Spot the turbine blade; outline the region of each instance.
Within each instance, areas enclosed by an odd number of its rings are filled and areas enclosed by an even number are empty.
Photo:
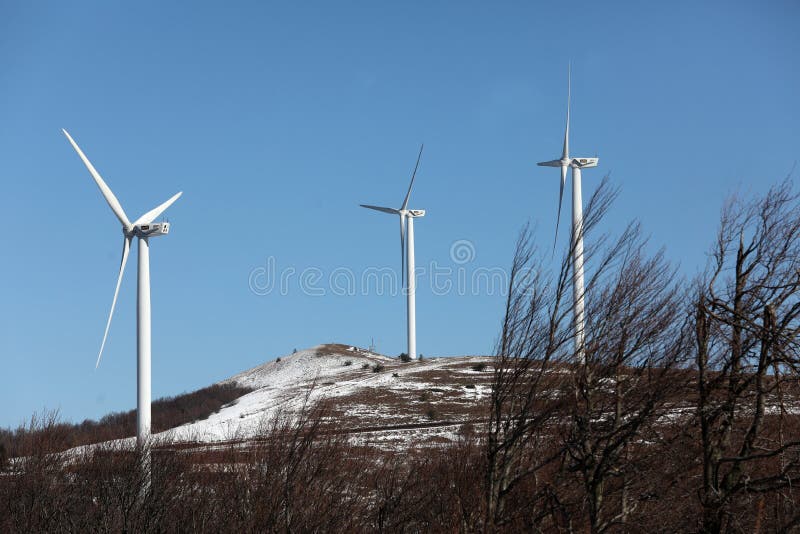
[[[391,208],[374,206],[370,205],[363,205],[363,204],[359,206],[366,208],[382,212],[391,214],[396,215],[400,213],[399,210]]]
[[[164,211],[178,199],[182,194],[182,192],[179,192],[162,204],[139,217],[133,224],[134,227],[140,224],[149,224],[154,220]]]
[[[112,210],[126,230],[130,230],[131,224],[120,203],[111,190],[77,144],[66,130],[62,128],[62,131],[78,154],[89,171],[104,197]]]
[[[405,222],[406,217],[402,214],[400,216],[400,223],[401,245],[401,280],[404,288],[406,283],[406,274],[405,239]]]
[[[412,189],[416,173],[420,162],[421,156],[424,146],[422,143],[420,149],[418,156],[412,176],[410,184],[405,198],[401,209],[404,210],[407,208],[408,203]]]
[[[569,149],[569,133],[570,111],[571,89],[571,63],[568,68],[568,93],[567,108],[566,123],[562,157],[564,160],[568,159]]]
[[[559,167],[563,166],[562,165],[562,161],[560,160],[550,160],[552,161],[541,162],[537,163],[538,166]]]
[[[557,219],[554,241],[553,254],[555,251],[559,227],[560,219],[560,215],[562,207],[563,201],[563,196],[566,178],[567,172],[567,166],[561,166],[561,177],[558,206]]]
[[[119,273],[112,303],[100,349],[96,363],[96,370],[98,367],[107,338],[120,287],[129,253],[131,241],[132,238],[126,236],[124,239],[123,249]]]

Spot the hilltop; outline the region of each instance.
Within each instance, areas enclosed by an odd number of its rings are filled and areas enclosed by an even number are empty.
[[[155,435],[158,440],[212,442],[249,439],[257,434],[279,412],[291,412],[322,401],[326,402],[326,419],[340,431],[351,433],[357,443],[405,446],[447,441],[453,438],[460,425],[485,418],[479,401],[490,393],[492,357],[478,356],[434,358],[405,362],[353,346],[338,344],[325,344],[284,356],[219,382],[214,386],[232,386],[249,392],[230,402],[206,418],[188,423]]]

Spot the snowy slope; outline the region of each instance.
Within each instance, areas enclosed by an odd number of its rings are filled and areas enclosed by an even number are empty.
[[[440,358],[408,363],[353,347],[341,345],[322,345],[300,351],[241,373],[221,382],[255,389],[203,420],[196,421],[156,435],[158,440],[211,442],[246,439],[256,436],[277,412],[298,410],[306,402],[313,403],[325,398],[333,408],[332,415],[338,428],[353,429],[354,441],[361,443],[373,439],[376,443],[396,440],[401,434],[420,435],[429,423],[434,435],[450,435],[454,430],[449,426],[457,426],[470,418],[470,410],[480,403],[474,402],[487,393],[491,371],[476,372],[470,368],[481,361],[491,365],[491,357]],[[414,425],[415,429],[397,429],[405,425]],[[384,367],[377,373],[373,369],[377,364]]]

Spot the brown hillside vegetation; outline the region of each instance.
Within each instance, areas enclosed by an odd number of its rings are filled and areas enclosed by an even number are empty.
[[[126,412],[112,413],[103,417],[100,421],[85,420],[77,425],[59,421],[56,413],[34,415],[29,423],[13,431],[0,429],[0,447],[9,456],[21,456],[33,447],[29,442],[37,443],[36,447],[41,447],[43,443],[49,443],[47,450],[42,452],[57,452],[73,447],[134,436],[136,432],[136,412],[132,410]],[[170,429],[185,423],[206,418],[227,404],[248,393],[250,389],[230,384],[210,386],[190,393],[155,400],[152,404],[152,427],[154,432]],[[38,436],[42,432],[46,432],[47,436]]]
[[[154,446],[151,492],[142,495],[139,453],[119,446],[101,446],[85,454],[44,452],[53,446],[46,440],[52,431],[46,424],[35,434],[41,441],[28,441],[25,460],[14,460],[0,479],[0,528],[4,532],[69,531],[206,532],[276,531],[479,531],[516,532],[534,529],[545,531],[586,531],[591,525],[583,474],[564,455],[563,447],[570,437],[551,431],[547,442],[527,452],[527,468],[545,463],[535,476],[522,476],[504,496],[506,504],[501,521],[491,522],[487,515],[487,435],[480,426],[462,425],[457,442],[407,452],[352,445],[346,433],[333,431],[324,403],[303,410],[298,417],[279,416],[266,424],[260,437],[247,443],[209,447],[203,443]],[[696,495],[703,468],[699,458],[699,436],[691,434],[691,417],[682,423],[669,419],[646,440],[630,445],[624,477],[616,476],[606,485],[604,513],[620,514],[623,494],[628,498],[626,523],[603,528],[607,531],[652,532],[699,531],[702,506]],[[737,503],[733,519],[741,530],[755,529],[757,523],[771,528],[798,514],[795,504],[784,501],[781,507],[767,495]],[[768,461],[757,471],[766,473],[773,468]],[[539,497],[528,506],[522,506],[524,498]],[[561,417],[571,417],[566,404]],[[560,462],[545,462],[552,456],[560,457]]]

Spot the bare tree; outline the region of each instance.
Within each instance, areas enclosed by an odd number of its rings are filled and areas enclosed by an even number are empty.
[[[771,189],[762,197],[748,202],[734,196],[724,207],[708,271],[698,284],[695,312],[697,387],[697,417],[699,421],[703,471],[700,498],[703,509],[702,527],[705,532],[716,532],[726,527],[753,528],[768,512],[780,530],[798,525],[800,518],[795,487],[800,481],[800,423],[796,409],[786,405],[787,392],[796,398],[800,366],[798,339],[800,321],[800,202],[789,179]],[[773,503],[769,510],[764,505],[765,495]]]
[[[582,230],[593,237],[584,251],[589,281],[586,285],[587,317],[583,363],[577,354],[570,294],[571,247],[563,257],[556,276],[550,275],[539,257],[526,228],[517,242],[495,368],[487,448],[487,523],[495,528],[573,529],[585,524],[595,533],[625,523],[636,504],[629,496],[632,478],[645,463],[634,461],[631,445],[647,436],[652,442],[661,438],[657,426],[684,381],[676,380],[676,369],[685,350],[686,329],[680,314],[683,296],[673,268],[666,261],[662,252],[649,256],[638,224],[629,224],[615,240],[604,234],[593,234],[618,193],[604,180],[589,200]],[[644,460],[654,450],[636,451],[636,458]]]
[[[550,494],[547,487],[535,484],[539,474],[560,461],[562,451],[552,448],[544,430],[556,425],[564,400],[562,395],[550,396],[548,391],[560,388],[561,376],[547,372],[565,358],[566,345],[571,339],[562,302],[566,293],[566,269],[564,265],[555,289],[550,286],[541,263],[534,261],[535,250],[527,227],[519,237],[511,269],[506,307],[494,370],[487,447],[486,484],[486,524],[496,529],[521,522],[520,516],[528,516],[532,507],[544,510]],[[515,502],[514,496],[524,492],[529,502],[521,508],[522,502]],[[533,487],[523,492],[519,490],[532,482]],[[544,516],[535,518],[536,522],[544,520]]]
[[[678,392],[685,384],[677,370],[686,352],[686,327],[680,312],[683,306],[681,285],[675,281],[675,270],[665,260],[661,251],[648,258],[638,225],[631,225],[604,255],[603,272],[597,273],[587,287],[588,316],[585,365],[574,366],[574,401],[568,407],[571,424],[563,442],[568,458],[565,469],[579,475],[591,532],[601,532],[627,523],[638,502],[630,493],[634,485],[642,492],[642,482],[648,481],[647,458],[659,453],[662,444],[661,419],[670,412]],[[643,440],[650,444],[646,447],[637,445]]]

